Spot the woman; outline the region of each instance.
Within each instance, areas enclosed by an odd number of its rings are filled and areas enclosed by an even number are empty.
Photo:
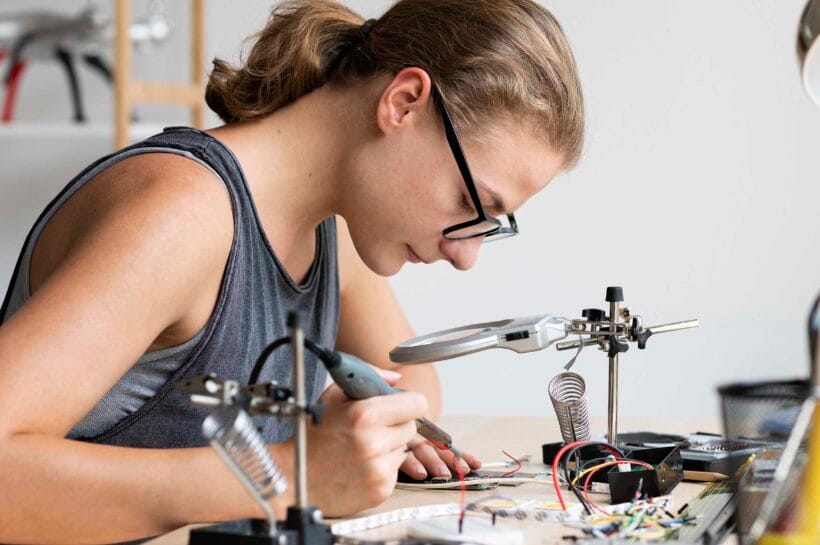
[[[483,240],[515,233],[513,212],[578,158],[583,137],[583,106],[574,61],[560,27],[550,14],[530,0],[401,0],[378,20],[368,21],[333,1],[301,1],[278,6],[240,68],[215,60],[205,99],[227,124],[207,132],[175,127],[93,164],[70,183],[38,219],[24,247],[0,316],[0,489],[16,493],[0,495],[0,541],[97,543],[142,538],[188,523],[260,516],[261,512],[200,435],[204,411],[192,409],[174,384],[205,372],[245,380],[262,347],[284,334],[286,312],[298,308],[308,315],[307,337],[322,345],[353,353],[381,368],[388,379],[408,393],[352,402],[334,386],[324,389],[327,375],[313,360],[308,365],[308,393],[327,402],[325,419],[309,430],[309,496],[327,515],[346,515],[380,503],[392,492],[399,469],[416,479],[452,472],[452,454],[434,449],[415,434],[414,418],[439,414],[439,385],[432,366],[394,367],[387,358],[389,348],[413,335],[385,280],[408,262],[448,261],[460,271],[471,268]],[[289,427],[267,418],[263,432],[275,460],[292,475]],[[289,355],[279,350],[260,380],[290,381]],[[293,489],[271,501],[280,514],[293,499]],[[478,459],[464,456],[471,467],[479,467]]]

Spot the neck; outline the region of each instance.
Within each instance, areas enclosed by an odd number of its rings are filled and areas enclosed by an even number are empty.
[[[347,175],[345,166],[354,140],[351,128],[362,125],[355,106],[355,96],[347,92],[323,87],[287,106],[258,120],[236,123],[217,128],[209,132],[228,146],[237,157],[243,169],[260,215],[266,225],[268,237],[285,248],[310,236],[321,221],[340,212]]]

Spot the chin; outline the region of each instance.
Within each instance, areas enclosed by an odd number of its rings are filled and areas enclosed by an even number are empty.
[[[380,276],[387,277],[393,276],[399,272],[405,263],[404,259],[397,258],[395,256],[380,254],[382,255],[373,255],[361,256],[364,263],[371,271]]]

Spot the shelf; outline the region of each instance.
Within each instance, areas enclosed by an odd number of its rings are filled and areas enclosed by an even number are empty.
[[[113,143],[114,133],[113,122],[104,123],[98,122],[77,123],[67,121],[63,122],[22,122],[0,123],[0,139],[29,138],[111,138]],[[133,141],[138,141],[162,131],[164,127],[174,123],[143,122],[131,124],[130,129],[130,135]]]

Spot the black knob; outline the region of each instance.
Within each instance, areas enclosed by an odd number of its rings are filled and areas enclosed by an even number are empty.
[[[608,302],[620,302],[624,301],[623,291],[622,287],[614,286],[610,286],[612,287],[607,287],[605,300]]]
[[[625,342],[619,340],[614,336],[609,336],[609,345],[608,356],[613,357],[619,353],[628,351],[629,345]]]
[[[652,332],[651,329],[646,329],[638,334],[637,338],[638,344],[638,348],[642,350],[646,348],[646,343],[650,336],[652,336]]]
[[[297,328],[304,329],[306,320],[304,312],[298,311],[289,311],[286,324],[288,328]]]
[[[589,321],[596,322],[604,321],[606,317],[604,310],[591,308],[587,308],[582,310],[582,317]]]
[[[629,330],[629,334],[631,338],[636,338],[640,334],[641,330],[641,325],[640,320],[636,317],[632,317],[630,326]]]

